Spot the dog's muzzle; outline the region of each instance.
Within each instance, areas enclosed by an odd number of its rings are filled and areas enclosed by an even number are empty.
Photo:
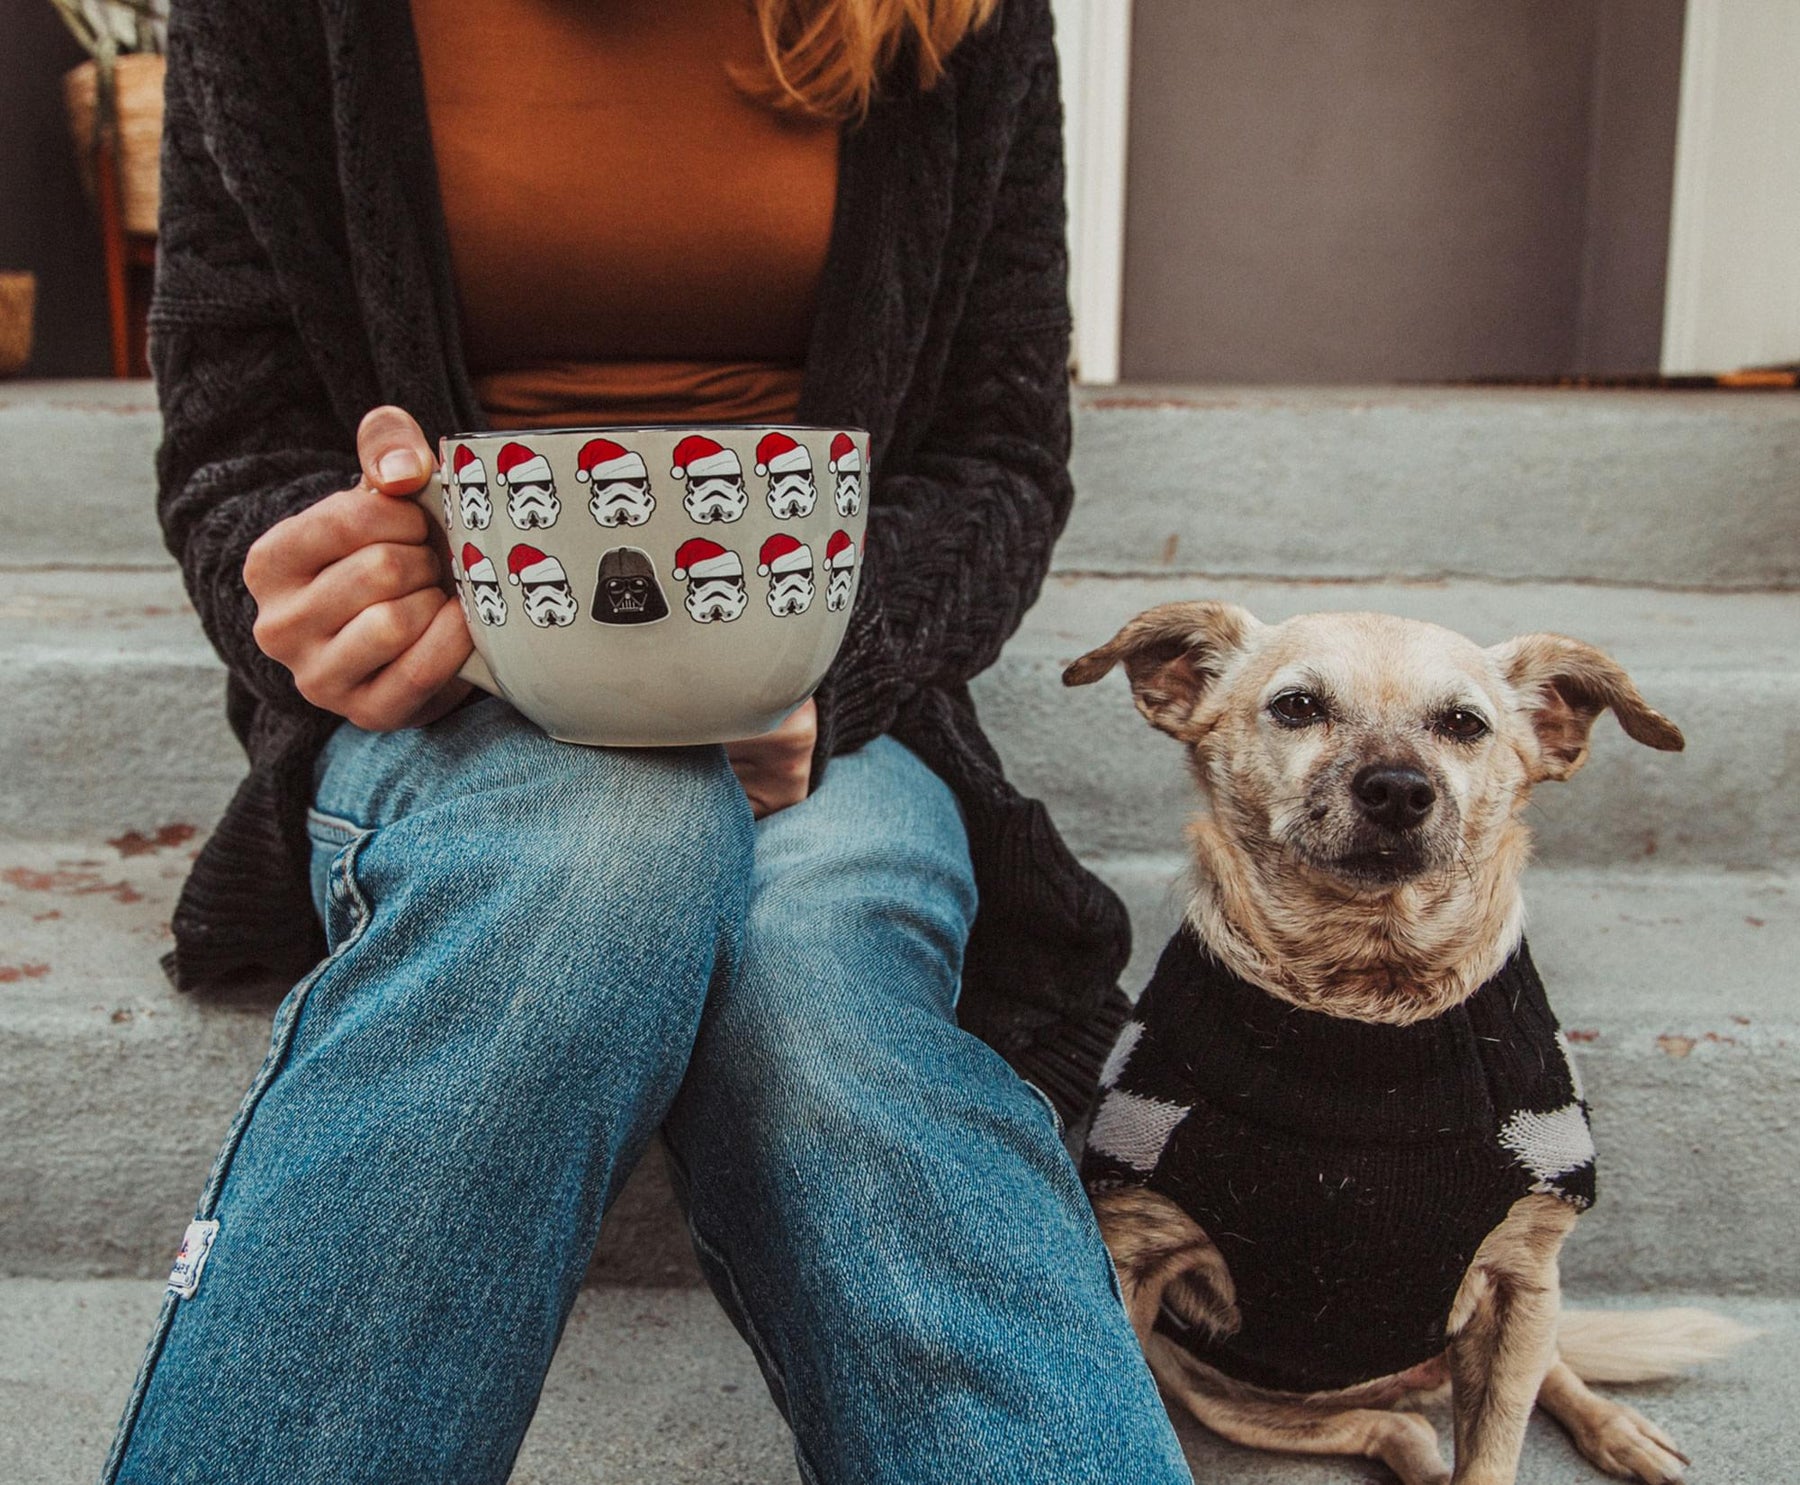
[[[1362,768],[1351,781],[1350,792],[1363,818],[1384,830],[1403,832],[1417,829],[1431,815],[1438,794],[1430,780],[1422,771],[1409,765],[1376,764]]]

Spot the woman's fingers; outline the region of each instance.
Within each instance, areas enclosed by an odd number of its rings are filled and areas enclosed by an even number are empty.
[[[816,705],[810,698],[774,730],[759,737],[726,744],[726,756],[752,806],[754,816],[758,819],[806,799],[810,786],[811,757],[817,734]]]
[[[417,640],[376,675],[352,692],[346,717],[364,730],[385,730],[425,724],[444,714],[470,691],[470,684],[457,678],[457,672],[473,648],[459,604],[446,597]]]
[[[401,408],[389,405],[374,408],[364,416],[357,432],[357,447],[365,484],[387,496],[410,496],[419,490],[435,467],[431,450],[416,420]]]
[[[290,588],[305,584],[329,566],[365,546],[377,543],[425,544],[429,527],[425,512],[414,502],[393,499],[363,485],[331,495],[270,528],[250,547],[244,569],[245,583],[260,603]]]
[[[244,581],[258,608],[253,634],[263,651],[291,669],[301,696],[372,731],[386,730],[440,715],[468,691],[454,676],[472,648],[459,608],[438,586],[443,577],[440,560],[429,543],[430,522],[413,497],[430,479],[435,463],[418,423],[402,409],[386,405],[364,416],[356,440],[363,480],[270,527],[248,550]]]
[[[377,673],[403,656],[426,632],[444,604],[455,602],[434,587],[364,608],[330,639],[310,647],[293,671],[300,691],[312,703],[356,720],[345,707]]]
[[[344,556],[320,573],[306,591],[305,602],[324,639],[333,636],[371,605],[387,602],[427,589],[437,590],[443,576],[437,554],[428,546],[382,541]]]
[[[329,642],[369,606],[429,588],[435,590],[441,579],[441,563],[432,548],[400,542],[383,542],[349,552],[305,583],[267,585],[259,594],[254,634],[262,650],[296,670],[310,653]]]

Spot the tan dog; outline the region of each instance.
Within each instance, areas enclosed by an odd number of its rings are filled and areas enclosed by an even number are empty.
[[[1601,1470],[1646,1482],[1677,1482],[1685,1459],[1667,1435],[1632,1410],[1592,1393],[1583,1380],[1644,1381],[1721,1353],[1749,1332],[1706,1312],[1559,1316],[1558,1251],[1594,1188],[1585,1104],[1524,947],[1520,876],[1530,849],[1521,810],[1538,782],[1567,779],[1585,761],[1593,721],[1609,708],[1632,739],[1676,751],[1684,740],[1608,656],[1571,638],[1535,633],[1486,649],[1437,626],[1373,614],[1314,614],[1269,626],[1230,604],[1193,601],[1151,609],[1064,672],[1067,685],[1088,684],[1123,663],[1139,711],[1185,746],[1208,809],[1190,828],[1196,883],[1187,919],[1109,1061],[1083,1166],[1133,1323],[1159,1382],[1206,1426],[1241,1445],[1380,1458],[1408,1485],[1504,1485],[1514,1479],[1532,1404],[1541,1402]],[[1433,1427],[1416,1413],[1391,1411],[1449,1385],[1457,1467],[1445,1470]],[[1330,1149],[1315,1170],[1307,1138],[1321,1130]],[[1441,1088],[1449,1113],[1421,1104]]]

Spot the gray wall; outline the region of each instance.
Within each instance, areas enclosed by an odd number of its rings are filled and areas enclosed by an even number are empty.
[[[1351,381],[1655,369],[1660,326],[1683,0],[1135,0],[1122,361],[1127,379]]]
[[[1575,358],[1579,369],[1591,371],[1650,369],[1658,365],[1666,279],[1682,47],[1683,0],[1602,0],[1598,14],[1579,326]]]
[[[39,276],[34,356],[26,375],[83,376],[107,374],[110,365],[104,277],[95,216],[82,191],[61,100],[61,75],[86,57],[46,0],[9,0],[0,16],[0,165],[0,269],[30,269]]]

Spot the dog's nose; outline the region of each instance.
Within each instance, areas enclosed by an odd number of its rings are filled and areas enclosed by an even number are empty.
[[[1366,817],[1376,824],[1402,830],[1416,827],[1430,814],[1436,799],[1435,789],[1424,773],[1410,765],[1374,764],[1359,771],[1352,781],[1351,791]]]

